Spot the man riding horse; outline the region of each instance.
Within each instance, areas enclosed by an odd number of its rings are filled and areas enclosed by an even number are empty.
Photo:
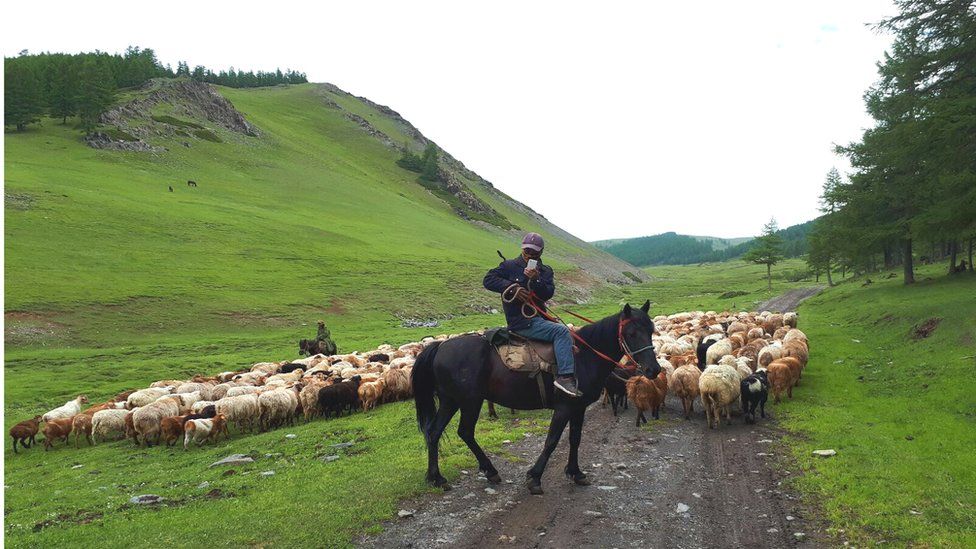
[[[541,259],[544,248],[544,240],[539,234],[531,232],[523,237],[520,257],[502,261],[500,265],[487,273],[483,281],[484,288],[503,295],[503,306],[509,330],[526,338],[552,342],[557,364],[557,372],[553,386],[572,397],[580,396],[576,381],[572,338],[568,328],[563,324],[545,319],[535,312],[535,308],[545,311],[545,301],[553,297],[555,290],[553,271],[549,266],[542,264]]]

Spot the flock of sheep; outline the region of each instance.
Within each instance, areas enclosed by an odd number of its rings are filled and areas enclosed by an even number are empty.
[[[184,448],[228,436],[227,428],[231,423],[241,432],[262,431],[293,423],[300,415],[308,421],[315,416],[338,416],[357,408],[370,410],[380,403],[412,398],[410,376],[415,358],[431,340],[448,338],[443,335],[400,346],[382,345],[373,352],[328,356],[320,354],[293,361],[256,363],[246,370],[222,372],[213,376],[194,375],[190,380],[159,380],[146,388],[119,393],[111,400],[82,409],[89,401],[84,394],[42,415],[17,424],[9,430],[16,454],[18,443],[23,447],[32,446],[39,431],[43,433],[45,451],[59,440],[67,443],[72,432],[78,447],[82,437],[91,445],[100,440],[131,438],[137,445],[174,444],[182,439]]]
[[[656,332],[653,341],[662,370],[656,380],[636,375],[625,380],[619,374],[608,378],[606,399],[613,404],[615,414],[618,403],[633,402],[637,410],[637,425],[646,420],[643,413],[649,410],[656,419],[669,391],[682,400],[685,419],[690,418],[696,397],[701,399],[709,428],[718,427],[722,413],[731,424],[731,405],[739,400],[746,422],[754,422],[757,409],[765,418],[765,404],[770,391],[777,403],[785,392],[792,399],[792,388],[797,384],[809,358],[809,344],[806,335],[797,328],[797,314],[792,312],[783,314],[764,312],[717,313],[710,312],[688,312],[654,318]]]
[[[222,372],[214,376],[197,375],[188,380],[160,380],[146,388],[119,393],[111,400],[82,409],[89,401],[84,394],[46,413],[15,425],[10,431],[15,454],[18,446],[31,447],[39,430],[44,434],[45,451],[59,439],[66,443],[73,432],[76,447],[84,437],[90,445],[100,440],[130,438],[137,444],[175,444],[182,439],[184,448],[228,436],[227,425],[234,424],[240,433],[292,425],[297,417],[338,416],[358,408],[367,411],[382,403],[412,398],[411,373],[415,358],[429,342],[452,337],[445,335],[399,346],[383,345],[371,352],[328,356],[320,354],[293,361],[256,363],[246,370]],[[662,370],[657,379],[626,375],[621,369],[608,379],[605,399],[613,404],[615,415],[618,404],[632,402],[637,409],[637,423],[646,422],[645,410],[657,418],[668,391],[682,400],[686,420],[691,415],[696,397],[702,401],[709,427],[718,427],[722,413],[731,424],[731,404],[740,400],[746,421],[755,421],[756,408],[764,418],[764,407],[769,391],[777,403],[785,392],[790,398],[809,357],[808,339],[797,327],[796,313],[717,313],[709,311],[681,313],[654,318],[656,332],[652,338]]]

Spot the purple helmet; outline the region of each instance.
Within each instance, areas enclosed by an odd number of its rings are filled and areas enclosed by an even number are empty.
[[[540,252],[544,249],[544,239],[537,233],[531,232],[526,234],[522,240],[521,246],[523,249],[527,248],[535,251]]]

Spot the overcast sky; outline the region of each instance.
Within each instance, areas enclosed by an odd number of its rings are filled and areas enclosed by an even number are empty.
[[[831,165],[846,170],[846,162],[832,153],[832,144],[853,141],[869,124],[861,94],[876,78],[876,64],[891,40],[865,26],[895,12],[887,0],[808,2],[481,2],[340,2],[332,4],[269,2],[64,3],[55,11],[45,2],[18,2],[5,6],[7,24],[1,40],[7,57],[21,51],[122,51],[128,45],[152,47],[164,63],[252,69],[298,68],[314,82],[331,82],[350,92],[392,107],[453,155],[501,189],[585,240],[648,235],[667,232],[728,237],[755,235],[772,215],[783,227],[816,217],[819,188]]]

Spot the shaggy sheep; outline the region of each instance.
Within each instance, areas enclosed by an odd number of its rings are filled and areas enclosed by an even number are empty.
[[[341,416],[343,411],[347,410],[351,413],[359,404],[358,391],[358,387],[361,380],[360,376],[354,375],[349,380],[322,388],[318,394],[318,408],[327,419],[332,413],[337,417]]]
[[[225,397],[230,388],[241,386],[238,382],[231,381],[227,381],[217,385],[212,389],[211,394],[211,400],[215,401]]]
[[[160,380],[154,382],[150,384],[149,388],[153,389],[162,388],[172,387],[174,388],[186,382],[183,380]]]
[[[35,416],[34,418],[24,421],[18,423],[11,428],[9,433],[13,440],[13,450],[17,454],[17,445],[19,441],[22,447],[29,448],[36,442],[35,438],[39,429],[39,425],[42,420],[42,416]]]
[[[764,330],[760,327],[756,327],[750,329],[747,334],[747,340],[750,342],[759,339],[764,338],[765,334]]]
[[[724,409],[728,424],[731,424],[731,415],[730,404],[740,398],[740,379],[735,369],[729,366],[721,365],[712,365],[707,367],[700,377],[699,382],[699,391],[705,409],[707,422],[710,429],[718,426],[721,420],[721,414]]]
[[[213,400],[213,391],[216,384],[212,383],[198,382],[191,382],[182,384],[176,388],[175,393],[178,394],[184,394],[188,393],[199,392],[199,396],[201,400]]]
[[[774,399],[774,403],[779,403],[781,397],[784,392],[792,399],[792,388],[795,383],[794,374],[788,362],[781,360],[775,360],[768,365],[767,372],[768,381]]]
[[[59,407],[49,411],[41,416],[44,422],[48,422],[57,419],[70,418],[79,413],[80,413],[82,405],[88,403],[88,399],[86,395],[79,395],[79,396]]]
[[[713,365],[718,363],[719,359],[726,355],[732,354],[733,350],[732,344],[728,339],[724,339],[707,348],[705,366]]]
[[[256,394],[261,392],[261,388],[256,386],[250,385],[242,385],[240,386],[232,387],[227,390],[224,398],[234,397],[251,394]]]
[[[282,365],[277,362],[261,362],[255,364],[250,368],[250,372],[262,375],[269,375],[276,374],[280,369]]]
[[[301,380],[304,369],[298,368],[289,373],[272,375],[265,380],[265,384],[271,384],[275,382],[290,383],[296,382]]]
[[[151,447],[154,441],[158,443],[160,437],[161,423],[164,418],[178,415],[180,411],[180,398],[175,396],[169,396],[152,402],[133,411],[132,419],[135,432],[137,437],[141,437],[147,447]]]
[[[637,411],[636,424],[637,428],[647,421],[643,411],[650,411],[654,419],[659,419],[659,412],[664,402],[668,387],[666,376],[662,370],[654,380],[642,375],[634,375],[626,382],[626,391],[627,397],[634,405]]]
[[[758,357],[758,361],[759,367],[768,368],[768,365],[773,361],[782,357],[782,346],[780,342],[776,341],[760,350]]]
[[[248,430],[252,431],[254,427],[254,422],[259,419],[260,410],[258,402],[258,396],[253,394],[246,394],[235,396],[229,396],[217,401],[215,405],[217,413],[224,415],[228,423],[234,423],[240,431]]]
[[[805,333],[798,329],[795,328],[788,331],[786,335],[783,338],[783,345],[792,341],[802,341],[809,349],[809,343]]]
[[[690,416],[693,411],[693,404],[694,400],[699,394],[699,379],[702,372],[693,364],[685,364],[676,368],[672,375],[668,385],[670,392],[682,400],[684,414],[686,419],[690,419]]]
[[[129,395],[126,401],[126,408],[131,410],[135,408],[146,406],[163,396],[170,395],[175,387],[169,386],[165,387],[161,387],[139,390]]]
[[[771,335],[775,333],[777,329],[781,328],[783,325],[783,314],[770,314],[763,322],[763,328],[766,333]]]
[[[783,345],[782,359],[788,357],[795,358],[799,363],[801,372],[806,366],[809,359],[809,355],[807,347],[801,340],[793,340]]]
[[[171,416],[163,419],[161,423],[161,442],[166,444],[167,447],[173,446],[183,435],[184,431],[184,424],[186,416]]]
[[[299,403],[298,396],[301,386],[295,386],[298,388],[285,388],[264,392],[258,396],[259,416],[259,425],[262,431],[279,426],[293,419]]]
[[[318,403],[318,391],[327,385],[326,381],[316,377],[306,381],[304,386],[299,393],[299,406],[301,407],[306,423],[310,421],[312,417],[319,414]]]
[[[365,413],[374,408],[383,397],[386,386],[385,380],[381,378],[375,381],[362,383],[358,388],[358,392],[359,398],[362,403],[362,408]]]
[[[796,312],[788,312],[783,315],[783,321],[784,325],[795,329],[797,326],[797,316],[798,316]]]
[[[109,438],[114,435],[117,440],[119,434],[124,438],[125,430],[125,419],[126,415],[132,413],[123,409],[107,409],[96,412],[92,418],[92,442],[97,443],[100,438],[104,440]]]

